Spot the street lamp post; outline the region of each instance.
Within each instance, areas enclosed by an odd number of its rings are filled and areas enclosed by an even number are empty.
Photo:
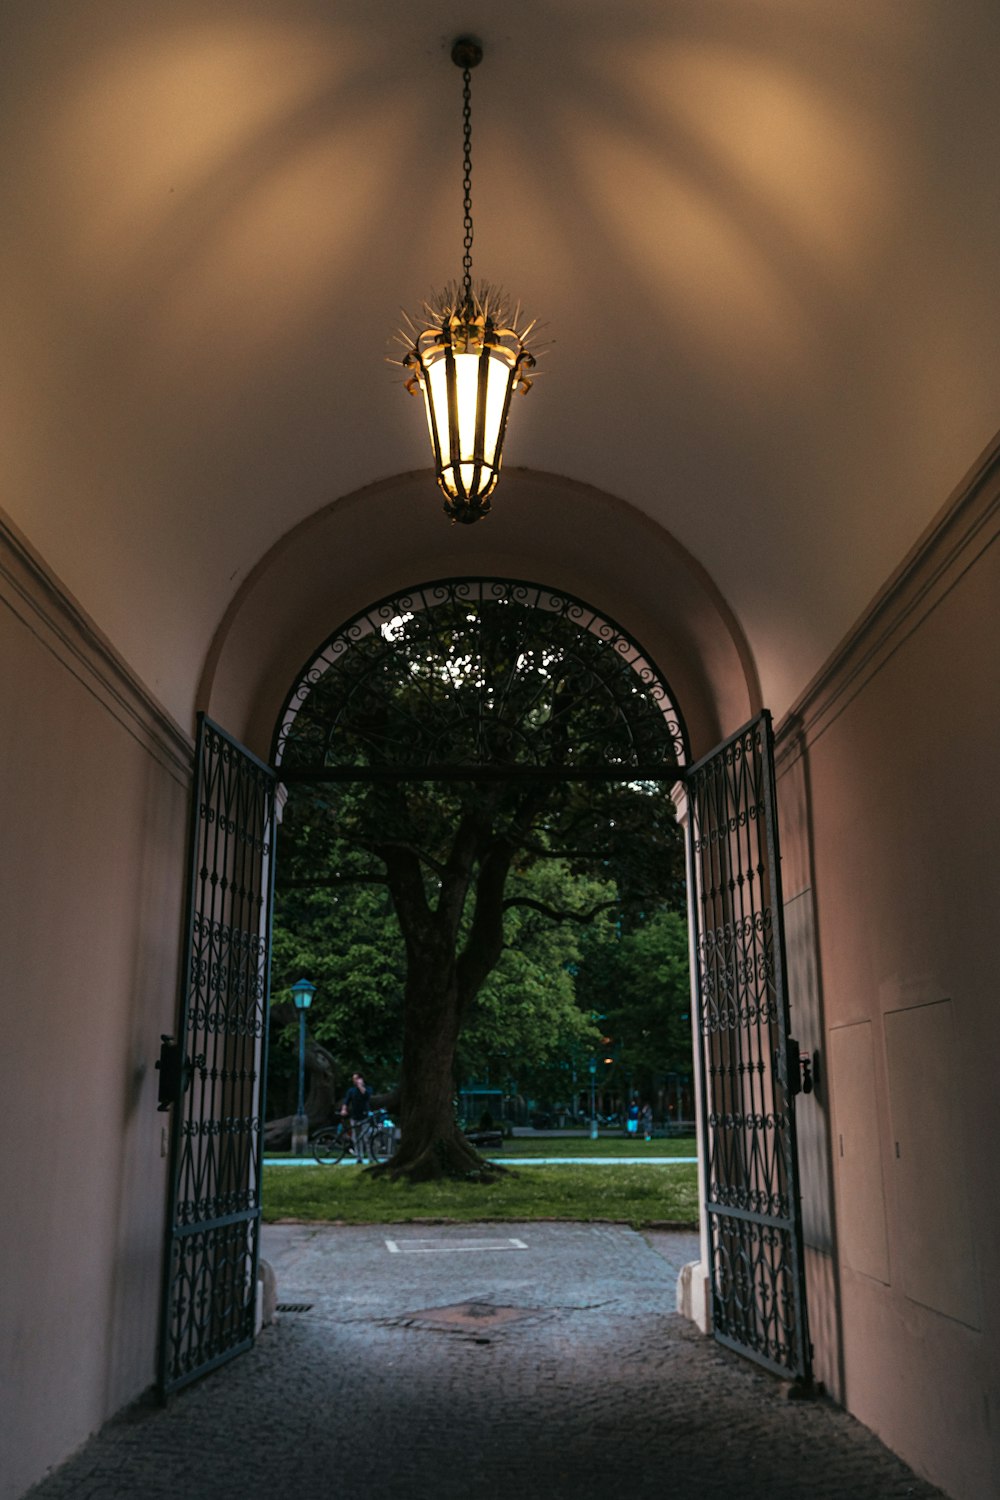
[[[590,1138],[594,1140],[598,1139],[598,1127],[596,1113],[596,1076],[597,1066],[596,1057],[591,1056],[589,1062],[591,1106],[591,1117]]]
[[[310,1006],[317,987],[306,979],[300,979],[291,988],[292,997],[299,1016],[299,1034],[298,1089],[297,1110],[292,1122],[291,1143],[292,1154],[296,1156],[304,1153],[308,1145],[308,1117],[305,1111],[304,1093],[305,1071],[305,1048],[306,1014]]]

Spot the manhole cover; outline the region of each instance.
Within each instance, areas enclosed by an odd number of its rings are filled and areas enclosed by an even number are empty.
[[[539,1309],[498,1305],[489,1302],[472,1300],[453,1305],[431,1308],[407,1313],[392,1321],[398,1326],[475,1332],[480,1333],[536,1315]]]
[[[495,1326],[515,1321],[530,1315],[534,1310],[474,1301],[469,1301],[452,1306],[434,1309],[415,1315],[424,1320],[431,1320],[443,1325],[472,1327]]]

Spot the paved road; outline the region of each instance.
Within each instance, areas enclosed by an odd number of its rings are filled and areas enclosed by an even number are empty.
[[[264,1251],[277,1269],[279,1300],[309,1308],[282,1313],[251,1353],[179,1395],[165,1411],[138,1407],[115,1422],[31,1495],[37,1500],[310,1500],[360,1494],[383,1500],[662,1500],[929,1500],[940,1493],[915,1477],[865,1430],[832,1404],[789,1402],[783,1384],[703,1338],[673,1311],[676,1271],[697,1249],[693,1235],[662,1233],[645,1237],[615,1225],[505,1225],[363,1227],[267,1226]]]

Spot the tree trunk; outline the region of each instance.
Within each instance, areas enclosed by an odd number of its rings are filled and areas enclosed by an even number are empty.
[[[305,1057],[307,1092],[305,1104],[309,1133],[326,1124],[334,1117],[336,1099],[335,1078],[335,1064],[332,1054],[322,1045],[310,1038],[306,1042]],[[263,1129],[263,1145],[270,1150],[286,1150],[291,1144],[295,1115],[291,1114],[267,1121]]]
[[[384,1169],[394,1180],[401,1177],[414,1181],[455,1178],[485,1182],[494,1180],[504,1170],[482,1157],[459,1130],[454,1111],[454,1059],[459,1030],[460,1006],[452,963],[450,975],[423,970],[409,981],[405,1001],[399,1117],[401,1136],[400,1147]]]
[[[454,1110],[454,1058],[462,1021],[468,1006],[499,957],[503,940],[503,889],[513,846],[491,840],[480,813],[469,813],[460,820],[441,879],[437,905],[428,904],[421,868],[412,850],[392,846],[383,852],[388,880],[406,946],[407,958],[400,1096],[401,1145],[384,1169],[392,1177],[424,1182],[445,1177],[488,1182],[502,1175],[505,1169],[484,1159],[458,1128]],[[470,931],[461,953],[457,949],[465,900],[477,869],[475,906]]]

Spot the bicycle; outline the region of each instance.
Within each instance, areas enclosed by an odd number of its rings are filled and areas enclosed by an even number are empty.
[[[319,1130],[310,1143],[317,1162],[323,1165],[336,1164],[348,1157],[356,1157],[354,1131],[350,1120],[342,1117],[336,1124]],[[386,1111],[381,1109],[375,1111],[360,1122],[356,1123],[362,1156],[380,1164],[391,1156],[393,1145],[393,1123]]]

